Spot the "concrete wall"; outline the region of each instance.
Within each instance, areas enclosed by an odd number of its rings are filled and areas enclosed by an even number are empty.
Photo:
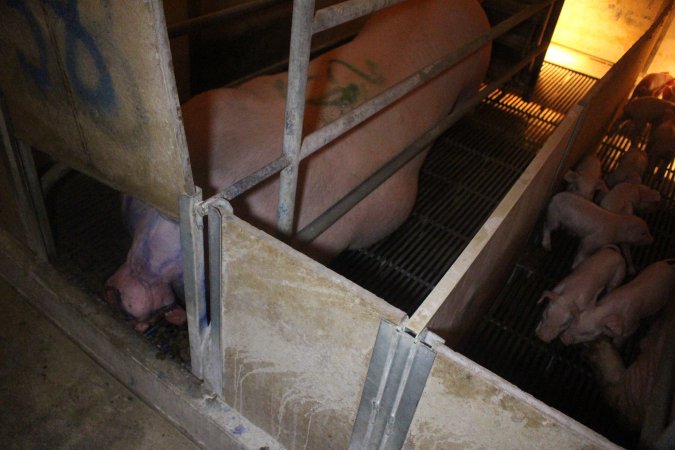
[[[647,29],[655,18],[663,2],[659,0],[566,0],[559,19],[552,41],[557,44],[572,48],[600,59],[616,62]]]

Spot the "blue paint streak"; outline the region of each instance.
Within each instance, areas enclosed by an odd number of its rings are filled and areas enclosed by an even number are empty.
[[[245,426],[240,424],[241,425],[239,425],[233,429],[233,433],[238,436],[239,436],[247,432],[247,430]]]
[[[30,77],[34,80],[40,89],[44,91],[50,87],[50,79],[47,61],[47,46],[46,41],[34,15],[29,9],[25,2],[18,0],[7,0],[8,6],[17,10],[24,17],[27,22],[36,44],[39,54],[39,63],[37,66],[28,61],[24,53],[17,49],[17,57],[19,64],[23,71],[28,73]]]
[[[81,24],[78,9],[77,0],[68,0],[65,4],[58,0],[48,0],[47,2],[63,20],[66,26],[65,44],[66,50],[66,69],[74,89],[78,95],[90,104],[108,110],[116,107],[116,99],[111,77],[101,53],[94,39]],[[77,49],[78,43],[82,44],[93,60],[98,76],[97,85],[91,88],[85,84],[80,75],[80,67],[77,60]]]

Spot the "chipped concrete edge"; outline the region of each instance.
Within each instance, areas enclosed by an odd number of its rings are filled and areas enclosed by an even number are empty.
[[[283,448],[276,440],[250,422],[236,410],[220,400],[212,398],[196,377],[173,361],[156,359],[153,346],[140,338],[137,333],[111,315],[107,305],[93,299],[69,281],[50,264],[39,259],[5,232],[0,229],[0,276],[6,279],[31,304],[43,313],[99,364],[200,446],[207,448],[266,449],[272,450]]]

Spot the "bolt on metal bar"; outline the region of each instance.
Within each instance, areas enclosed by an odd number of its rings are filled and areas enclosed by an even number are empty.
[[[312,31],[312,16],[314,12],[314,0],[295,0],[293,7],[293,14],[291,32],[290,64],[288,78],[287,100],[284,127],[283,156],[289,161],[289,165],[282,170],[279,191],[279,198],[277,214],[277,225],[278,231],[281,235],[290,236],[293,231],[295,206],[299,161],[299,156],[302,137],[305,102]]]
[[[403,0],[349,0],[344,2],[337,4],[318,10],[315,15],[312,28],[314,34],[324,30],[338,26],[351,20],[353,20],[389,6],[402,2]]]
[[[223,21],[262,9],[277,4],[284,3],[286,0],[250,0],[245,3],[224,9],[223,10],[189,19],[167,27],[168,34],[169,38],[174,38],[194,31],[198,31],[206,27],[217,25]]]
[[[309,243],[338,220],[369,194],[396,172],[421,152],[448,128],[456,122],[485,98],[495,89],[501,86],[520,70],[527,66],[531,60],[546,50],[546,46],[542,45],[531,52],[496,81],[491,83],[471,98],[456,106],[452,113],[447,116],[425,133],[416,141],[383,166],[370,177],[355,188],[295,235],[293,242],[301,246]]]

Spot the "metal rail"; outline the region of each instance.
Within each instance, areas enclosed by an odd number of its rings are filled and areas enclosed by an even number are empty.
[[[169,38],[175,38],[188,33],[200,30],[206,27],[215,26],[229,19],[235,18],[246,14],[254,12],[267,7],[286,2],[286,0],[252,0],[245,3],[228,8],[212,13],[189,19],[167,27],[168,34]]]
[[[220,197],[231,200],[270,177],[290,167],[294,167],[282,174],[282,187],[280,191],[280,204],[277,215],[282,218],[284,227],[280,227],[281,234],[289,236],[293,226],[295,191],[297,183],[297,167],[300,161],[377,113],[422,84],[448,69],[485,45],[553,4],[557,0],[549,0],[525,8],[521,11],[491,28],[489,32],[424,68],[341,117],[301,139],[302,129],[302,119],[298,119],[297,114],[300,106],[304,112],[304,90],[306,86],[306,65],[303,80],[295,79],[295,85],[291,88],[291,78],[301,72],[298,68],[292,75],[289,71],[289,91],[287,95],[287,118],[285,124],[284,152],[281,157],[264,167],[243,178],[219,193]],[[299,23],[295,26],[302,32],[309,34],[309,16],[312,12],[305,8],[301,13],[305,15],[302,27]],[[364,0],[353,0],[348,5],[366,14],[375,8],[363,9]],[[298,52],[305,49],[309,36],[304,36],[303,40],[298,39],[295,57],[300,58]],[[353,18],[357,17],[349,8],[343,12]],[[336,8],[330,7],[318,11],[315,16],[320,18],[324,10]],[[397,0],[380,0],[385,6]],[[303,97],[297,97],[302,87]]]
[[[505,74],[497,80],[491,83],[471,98],[458,105],[453,111],[425,133],[416,141],[383,166],[371,176],[300,231],[294,237],[293,242],[298,245],[308,244],[345,214],[397,171],[420,153],[445,131],[484,99],[495,89],[502,85],[526,66],[534,58],[546,50],[546,45],[540,45],[514,66]]]
[[[294,6],[291,45],[291,67],[289,71],[289,79],[285,125],[283,154],[289,161],[289,165],[281,173],[278,210],[277,211],[277,229],[282,236],[289,237],[293,234],[296,192],[299,162],[302,158],[301,152],[302,140],[302,119],[304,115],[304,109],[310,41],[313,33],[311,17],[314,1],[302,5],[295,1]],[[494,27],[488,32],[453,53],[457,62],[476,51],[494,39],[545,8],[550,8],[556,0],[548,0],[541,3],[532,5]],[[352,122],[355,111],[351,111],[338,125],[322,132],[334,138],[342,134],[360,122]],[[355,0],[339,12],[346,17],[357,18],[359,13],[365,14],[373,11],[374,7],[363,8],[364,2]],[[382,102],[378,109],[369,111],[366,118],[378,112],[390,103]],[[412,86],[402,96],[419,85],[411,82]],[[325,146],[326,139],[317,138],[318,142]],[[382,5],[386,6],[387,0],[382,0]],[[338,14],[336,9],[331,15]],[[333,21],[340,23],[337,17]],[[364,109],[357,108],[361,113]],[[387,90],[383,95],[389,95]],[[308,150],[305,154],[312,154]]]

